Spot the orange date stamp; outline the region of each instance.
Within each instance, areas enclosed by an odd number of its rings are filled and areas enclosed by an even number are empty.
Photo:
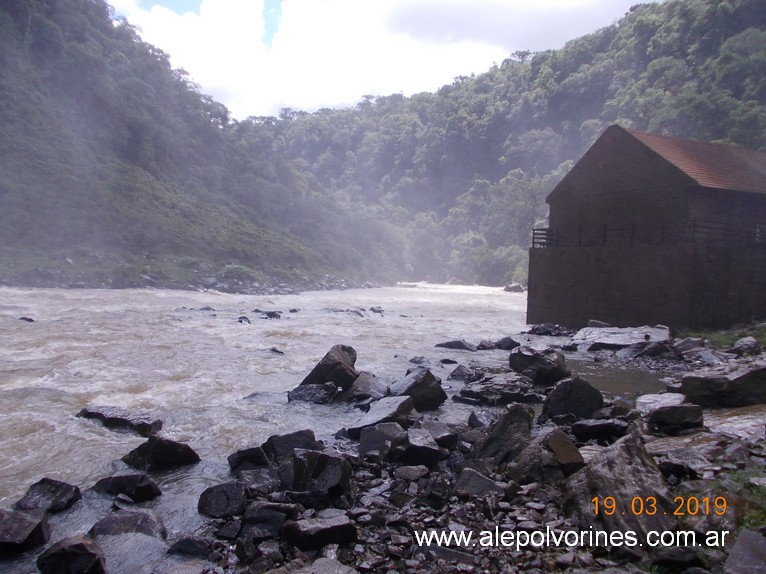
[[[677,496],[672,499],[673,508],[669,511],[662,510],[658,504],[657,498],[653,496],[635,496],[625,504],[619,504],[613,496],[600,497],[596,496],[591,499],[593,506],[594,515],[600,515],[611,516],[616,514],[640,516],[653,516],[657,514],[668,515],[679,517],[705,515],[723,516],[727,510],[727,502],[724,496],[709,497],[685,496]]]

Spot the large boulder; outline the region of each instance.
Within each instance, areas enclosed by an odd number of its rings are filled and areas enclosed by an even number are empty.
[[[766,574],[766,537],[761,533],[751,530],[743,529],[740,533],[724,565],[724,574]]]
[[[61,512],[69,508],[82,498],[79,487],[49,478],[43,478],[35,484],[31,485],[25,495],[12,506],[17,510],[26,511],[42,511],[48,514],[53,514]]]
[[[671,435],[675,435],[685,430],[700,428],[703,426],[703,412],[700,406],[693,404],[683,404],[679,405],[670,405],[657,408],[650,413],[647,419],[647,423],[651,432],[659,434]]]
[[[700,371],[686,375],[681,379],[680,392],[687,396],[687,402],[699,405],[704,408],[714,408],[737,407],[761,404],[766,404],[766,360],[760,359],[749,362],[739,363],[733,368],[727,368],[716,370]]]
[[[99,480],[92,488],[94,491],[101,492],[115,496],[120,494],[125,495],[137,503],[144,502],[155,498],[161,495],[161,490],[153,480],[143,473],[135,473],[137,474],[122,475],[109,477]]]
[[[579,377],[565,379],[556,384],[545,400],[542,411],[544,417],[549,418],[570,413],[580,418],[586,419],[591,417],[593,413],[603,407],[604,401],[601,392],[585,380]]]
[[[41,574],[107,574],[104,554],[98,543],[92,539],[84,536],[75,536],[58,541],[43,552],[36,560],[36,564]]]
[[[408,421],[409,416],[413,409],[413,399],[408,396],[390,396],[382,399],[374,403],[366,414],[361,417],[358,421],[348,428],[348,435],[352,438],[359,439],[362,429],[382,423],[389,422],[394,422],[398,423],[403,427],[409,426]]]
[[[429,430],[412,428],[407,430],[407,440],[400,458],[405,464],[422,464],[427,466],[431,466],[437,463],[443,456],[443,452],[438,445]]]
[[[674,507],[670,500],[663,476],[651,455],[646,452],[639,430],[635,429],[627,435],[601,451],[582,469],[564,480],[566,510],[577,518],[580,529],[624,533],[634,531],[639,541],[645,539],[651,530],[659,532],[673,530],[676,525],[672,519]],[[604,497],[612,497],[617,506],[616,511],[610,514],[605,512]],[[631,505],[634,500],[640,500],[646,510],[651,508],[652,512],[634,512]],[[601,504],[597,510],[593,501],[595,496]]]
[[[232,473],[235,476],[244,471],[254,470],[258,468],[267,467],[272,463],[262,448],[259,446],[239,450],[226,457]]]
[[[354,382],[359,374],[354,367],[357,356],[355,349],[353,347],[339,344],[333,346],[304,379],[300,384],[303,385],[321,385],[329,382],[333,383],[344,390],[348,389]]]
[[[152,512],[143,510],[127,511],[121,510],[112,513],[98,520],[91,528],[88,533],[92,537],[113,536],[125,534],[142,534],[164,540],[167,536],[167,532],[162,522],[157,515]]]
[[[534,409],[527,405],[513,404],[500,416],[498,420],[489,427],[485,435],[473,444],[470,454],[473,459],[492,458],[495,465],[512,460],[529,445],[531,438],[531,430],[534,417]]]
[[[361,372],[349,389],[342,394],[340,398],[343,400],[354,401],[361,401],[369,399],[376,400],[383,398],[389,394],[389,385],[376,378],[373,374],[365,372]]]
[[[535,351],[525,346],[520,346],[511,350],[509,357],[509,367],[514,371],[527,377],[536,384],[543,385],[551,385],[571,374],[566,365],[566,360],[562,352],[550,349],[540,352]]]
[[[243,514],[245,510],[247,502],[246,490],[243,482],[239,481],[233,481],[211,486],[205,489],[201,494],[198,503],[198,512],[206,516],[214,518],[229,518],[234,516]]]
[[[173,469],[195,464],[201,460],[198,455],[189,445],[155,435],[151,435],[148,440],[126,455],[121,459],[128,465],[139,470],[148,471],[159,471]]]
[[[316,404],[328,404],[332,403],[338,393],[338,388],[336,384],[332,382],[328,382],[322,384],[300,385],[288,392],[288,402],[299,401],[304,402],[308,402]]]
[[[264,442],[261,448],[269,460],[278,463],[290,456],[295,449],[312,450],[321,450],[324,446],[321,441],[316,440],[313,430],[307,429],[297,431],[281,435],[272,435]],[[247,459],[257,464],[259,457],[258,453],[254,453],[252,458]]]
[[[579,442],[585,442],[594,440],[600,444],[605,445],[610,444],[628,433],[630,425],[628,422],[618,419],[587,419],[575,422],[572,426],[572,432]]]
[[[35,514],[19,511],[11,511],[0,509],[0,557],[16,555],[46,543],[50,537],[50,528],[45,514]]]
[[[352,469],[350,463],[340,455],[310,450],[297,449],[279,466],[279,476],[284,488],[291,491],[307,491],[325,494],[331,498],[337,498],[349,492]]]
[[[163,425],[163,421],[142,410],[128,410],[120,407],[108,406],[90,406],[82,409],[77,415],[79,417],[98,420],[106,427],[122,430],[126,430],[138,433],[139,435],[147,437],[160,431]]]
[[[417,367],[410,372],[403,380],[398,382],[391,386],[390,391],[393,396],[410,396],[413,401],[414,408],[419,411],[436,409],[446,400],[447,396],[441,385],[441,379],[435,376],[429,369],[421,367]]]
[[[406,432],[399,423],[393,422],[386,422],[362,428],[360,432],[359,443],[359,455],[362,457],[373,455],[382,460],[386,459],[392,452],[401,452],[408,441],[408,436]]]

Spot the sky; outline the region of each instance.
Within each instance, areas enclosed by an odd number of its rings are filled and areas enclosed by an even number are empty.
[[[143,39],[168,53],[173,67],[185,69],[201,91],[227,106],[235,120],[253,116],[277,116],[283,107],[312,112],[322,108],[352,107],[366,95],[381,96],[435,91],[457,77],[483,73],[521,49],[535,51],[561,48],[568,41],[617,22],[638,0],[110,0],[117,13],[139,28]]]

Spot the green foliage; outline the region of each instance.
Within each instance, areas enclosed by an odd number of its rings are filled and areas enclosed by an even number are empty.
[[[762,347],[766,346],[766,323],[757,324],[725,330],[715,331],[699,331],[683,330],[678,333],[678,337],[694,337],[706,339],[709,345],[720,349],[731,348],[739,339],[750,336],[754,337]]]
[[[117,19],[104,0],[10,0],[0,3],[0,246],[0,263],[13,262],[9,279],[38,268],[69,276],[66,252],[82,250],[103,254],[101,261],[85,269],[108,283],[111,274],[128,285],[146,275],[165,276],[181,284],[204,272],[245,283],[273,276],[288,280],[331,272],[364,280],[431,279],[493,284],[524,280],[531,229],[545,224],[547,194],[609,124],[689,138],[721,141],[766,150],[766,6],[762,0],[675,0],[634,6],[620,22],[570,42],[562,49],[533,53],[522,49],[481,75],[459,78],[429,94],[366,96],[355,108],[308,113],[285,108],[277,117],[253,117],[233,122],[226,107],[201,93],[182,70],[172,70],[167,54],[142,41],[130,23]]]

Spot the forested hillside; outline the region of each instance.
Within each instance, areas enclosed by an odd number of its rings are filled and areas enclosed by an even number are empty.
[[[761,0],[676,0],[636,6],[619,23],[570,42],[562,50],[518,53],[484,73],[412,97],[367,95],[355,108],[308,113],[284,108],[279,116],[233,120],[224,106],[201,93],[182,71],[172,69],[166,54],[140,40],[137,30],[115,16],[103,0],[6,0],[0,3],[0,281],[31,284],[129,284],[193,285],[210,276],[239,289],[271,278],[292,282],[329,273],[368,280],[430,279],[499,284],[511,279],[524,280],[530,229],[545,222],[545,196],[608,124],[616,123],[640,130],[766,149],[766,3]]]

